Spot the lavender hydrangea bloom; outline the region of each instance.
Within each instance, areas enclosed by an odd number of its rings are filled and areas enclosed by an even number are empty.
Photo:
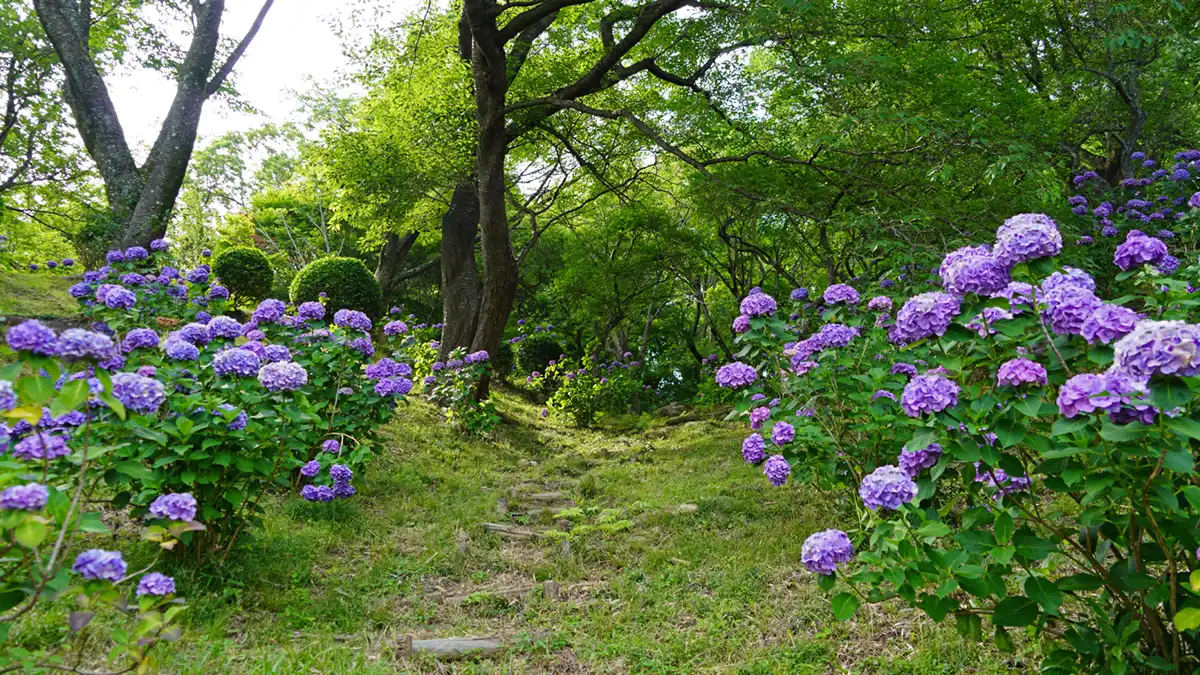
[[[208,282],[210,275],[210,271],[203,266],[201,266],[191,270],[186,273],[185,277],[187,281],[193,284],[202,284]]]
[[[987,246],[961,248],[945,257],[940,270],[940,275],[947,290],[956,295],[965,295],[969,293],[980,295],[989,295],[1005,288],[1010,281],[1010,271],[1009,266],[996,259]]]
[[[887,390],[878,390],[872,395],[871,400],[873,402],[880,398],[886,398],[895,401],[897,400],[895,395],[891,392]]]
[[[366,367],[365,372],[366,377],[371,380],[379,380],[386,377],[399,376],[405,376],[411,374],[411,369],[404,364],[399,363],[390,358],[386,357]]]
[[[917,295],[909,299],[899,311],[896,318],[896,328],[899,335],[909,341],[913,341],[935,335],[944,335],[952,320],[961,310],[961,303],[958,297],[939,291],[932,291]]]
[[[1045,316],[1052,330],[1059,335],[1079,335],[1084,324],[1103,303],[1091,290],[1076,286],[1061,286],[1046,294],[1043,298],[1046,307]]]
[[[760,406],[750,411],[749,417],[752,428],[756,430],[761,429],[763,423],[771,416],[771,411],[768,407]]]
[[[717,371],[716,376],[716,383],[720,386],[724,388],[738,389],[751,384],[757,380],[758,375],[754,368],[741,362],[734,362],[720,367]]]
[[[397,320],[387,323],[384,327],[384,334],[387,336],[392,337],[400,335],[408,332],[408,326],[402,321]]]
[[[239,348],[230,348],[216,354],[212,362],[212,368],[218,376],[234,375],[244,377],[252,376],[257,374],[260,366],[260,358],[251,351]]]
[[[111,250],[106,253],[106,262],[111,265],[125,261],[125,256],[123,252],[118,250]]]
[[[105,306],[111,309],[128,309],[136,304],[137,297],[134,292],[119,286],[112,286],[103,297],[102,301]]]
[[[120,581],[124,577],[127,567],[120,552],[97,549],[90,549],[78,555],[71,569],[88,580],[104,580],[114,582]]]
[[[300,471],[301,475],[311,478],[316,476],[320,471],[321,467],[319,461],[315,460],[310,460],[301,467]]]
[[[353,478],[353,471],[348,467],[341,464],[333,464],[330,468],[329,474],[335,483],[349,483]]]
[[[306,485],[302,489],[300,495],[307,501],[328,502],[333,500],[335,496],[332,489],[327,486]]]
[[[301,303],[297,309],[297,313],[300,318],[306,321],[318,321],[324,318],[326,311],[324,306],[320,303],[311,301]]]
[[[150,241],[150,249],[159,252],[167,250],[169,246],[168,242],[165,239],[160,238]]]
[[[127,286],[137,286],[146,285],[148,281],[145,276],[137,273],[128,273],[120,277],[121,283]]]
[[[935,466],[943,454],[943,447],[936,443],[932,443],[922,450],[910,451],[905,445],[898,457],[898,465],[909,477],[916,477],[924,470]]]
[[[1064,417],[1071,418],[1098,410],[1106,410],[1119,402],[1119,398],[1108,395],[1109,386],[1107,378],[1102,375],[1088,373],[1074,376],[1067,380],[1060,389],[1057,399],[1057,404]]]
[[[136,591],[136,596],[156,596],[160,597],[170,595],[176,592],[176,587],[174,579],[168,576],[158,572],[152,572],[143,576],[139,581]]]
[[[26,460],[51,460],[66,456],[71,453],[64,437],[43,432],[38,432],[24,437],[13,446],[12,453],[14,458]]]
[[[239,431],[245,429],[248,423],[248,416],[245,411],[239,410],[237,414],[233,419],[229,420],[226,428],[230,431]],[[237,409],[232,405],[227,403],[223,403],[218,405],[216,410],[212,411],[214,416],[218,416],[225,420],[226,414]]]
[[[348,347],[359,352],[366,357],[371,357],[374,353],[374,346],[369,336],[364,336],[353,339],[348,342]]]
[[[1200,209],[1200,192],[1196,192],[1188,199],[1187,203],[1190,208]]]
[[[264,353],[266,360],[273,363],[287,361],[291,360],[291,352],[286,346],[274,344],[264,346]]]
[[[143,260],[147,258],[149,254],[145,248],[140,246],[133,246],[126,249],[124,253],[124,256],[127,261]]]
[[[209,327],[203,324],[193,322],[185,325],[177,331],[176,336],[180,339],[198,346],[202,346],[211,341]]]
[[[1150,237],[1137,230],[1131,230],[1128,234],[1125,242],[1118,246],[1114,254],[1114,263],[1121,269],[1126,271],[1143,264],[1154,264],[1160,262],[1167,253],[1167,248],[1165,243],[1154,237]]]
[[[12,382],[7,380],[0,380],[0,412],[6,412],[16,407],[18,400]]]
[[[36,483],[29,483],[24,485],[14,485],[0,492],[0,509],[11,510],[34,511],[42,509],[48,501],[49,492],[46,486]]]
[[[815,337],[819,340],[822,349],[827,348],[840,348],[848,346],[854,338],[858,336],[859,332],[858,328],[837,323],[830,323],[822,326]]]
[[[1032,308],[1034,305],[1034,290],[1031,284],[1020,282],[1010,282],[1005,288],[991,296],[994,298],[1004,298],[1009,300],[1010,306],[1009,308],[1013,315],[1020,314],[1024,308]]]
[[[372,321],[363,313],[355,310],[343,309],[337,311],[334,316],[334,324],[341,327],[350,328],[363,331],[369,331],[372,327]]]
[[[230,294],[228,289],[222,285],[213,285],[209,290],[207,296],[210,300],[221,300],[228,299]]]
[[[1039,258],[1058,255],[1062,248],[1062,238],[1054,221],[1044,214],[1019,214],[1010,218],[997,230],[993,255],[1002,264],[1006,266]]]
[[[346,498],[354,496],[357,492],[356,488],[348,483],[335,483],[332,490],[332,493],[335,498]]]
[[[270,392],[293,391],[308,383],[308,376],[306,371],[300,364],[289,361],[284,361],[267,364],[261,367],[258,373],[259,382]]]
[[[771,440],[775,445],[780,446],[793,441],[795,437],[795,430],[792,425],[784,421],[779,421],[773,426]]]
[[[490,356],[486,350],[480,350],[478,351],[467,354],[464,359],[464,363],[468,365],[483,363],[489,360]],[[407,364],[400,364],[402,367],[407,368]],[[411,368],[409,373],[402,373],[400,374],[407,375],[411,373]]]
[[[886,296],[876,296],[869,301],[867,305],[867,309],[874,311],[886,311],[892,309],[893,305],[892,299]]]
[[[1089,291],[1094,291],[1096,287],[1096,282],[1087,272],[1073,267],[1064,267],[1063,272],[1054,272],[1041,283],[1041,291],[1043,295],[1048,295],[1053,291],[1067,287],[1074,287]]]
[[[1127,335],[1119,339],[1114,346],[1114,368],[1144,380],[1155,375],[1173,375],[1181,377],[1190,377],[1200,372],[1200,326],[1180,321],[1142,321]]]
[[[69,294],[74,298],[81,299],[86,297],[92,294],[92,287],[87,283],[82,282],[72,285],[68,290]]]
[[[919,417],[924,414],[940,412],[956,405],[958,401],[959,386],[952,381],[938,374],[927,374],[914,377],[906,384],[901,396],[901,406],[909,417]]]
[[[911,378],[917,375],[917,370],[914,365],[906,363],[899,362],[893,364],[890,370],[891,374],[896,375],[904,375]]]
[[[750,317],[763,316],[768,316],[774,313],[777,308],[777,304],[773,297],[761,292],[752,293],[743,299],[740,304],[740,309],[742,314]]]
[[[784,485],[788,479],[791,471],[790,466],[784,457],[780,455],[771,455],[763,464],[764,472],[771,484],[777,487]]]
[[[340,453],[341,445],[337,439],[327,439],[322,444],[322,451],[329,453],[336,454]]]
[[[184,522],[195,520],[198,505],[196,499],[189,493],[173,493],[159,496],[152,503],[148,510],[151,516],[158,518]]]
[[[88,359],[103,360],[110,356],[116,347],[112,339],[106,335],[77,328],[70,328],[61,333],[56,348],[56,355],[65,360],[73,360]]]
[[[860,301],[860,296],[857,290],[850,286],[845,284],[832,284],[826,288],[823,294],[823,298],[826,304],[832,305],[840,303],[844,303],[850,305],[857,305]]]
[[[830,575],[834,573],[838,565],[849,561],[853,558],[854,552],[853,546],[845,532],[834,529],[829,529],[810,535],[802,545],[801,562],[811,572],[824,575]]]
[[[809,290],[806,288],[797,288],[792,290],[790,296],[792,300],[797,301],[801,301],[806,300],[809,296]],[[1200,197],[1200,192],[1196,194]]]
[[[155,379],[142,376],[135,373],[117,373],[112,376],[113,395],[127,408],[136,412],[147,414],[155,413],[166,400],[164,384]]]
[[[196,361],[199,357],[199,349],[194,345],[179,339],[174,338],[168,339],[164,347],[165,353],[169,359],[176,361]]]
[[[866,506],[872,510],[883,508],[894,510],[914,499],[918,490],[917,485],[903,469],[890,465],[885,465],[877,468],[865,477],[860,485],[859,494]]]
[[[1096,308],[1081,327],[1080,334],[1092,344],[1098,343],[1109,344],[1132,332],[1137,323],[1140,319],[1140,315],[1134,311],[1123,306],[1105,303]]]
[[[235,339],[241,335],[241,324],[236,320],[229,316],[219,315],[211,318],[208,322],[206,328],[206,333],[209,339],[223,338],[228,339]]]
[[[765,442],[760,433],[752,433],[742,442],[742,456],[747,463],[754,464],[759,464],[766,458],[765,451]]]
[[[732,330],[737,334],[743,334],[747,332],[751,329],[750,318],[744,314],[736,316],[732,323]]]
[[[1162,258],[1154,267],[1160,273],[1168,276],[1174,274],[1178,269],[1180,262],[1178,258],[1169,254],[1165,254]]]
[[[137,349],[146,348],[152,349],[158,347],[160,343],[159,335],[154,330],[147,328],[136,328],[127,332],[122,342],[121,348],[123,352],[128,353]]]
[[[997,372],[998,385],[1005,386],[1017,387],[1027,384],[1042,386],[1047,384],[1047,371],[1040,363],[1024,358],[1017,358],[1008,361],[1001,365]]]
[[[286,305],[283,301],[276,299],[271,298],[261,301],[252,314],[254,321],[258,323],[273,323],[279,320],[286,312]]]
[[[402,396],[407,394],[411,391],[412,383],[408,378],[400,377],[387,377],[377,382],[374,386],[374,391],[377,395],[386,397],[396,395]]]

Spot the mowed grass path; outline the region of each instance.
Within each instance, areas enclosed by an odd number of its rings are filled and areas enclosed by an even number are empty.
[[[191,600],[183,639],[159,654],[164,673],[376,673],[409,672],[585,673],[1011,673],[1031,668],[1029,657],[1005,655],[958,639],[951,623],[936,625],[901,607],[864,607],[852,622],[836,623],[825,596],[798,563],[805,536],[853,515],[840,505],[845,498],[797,486],[775,490],[739,457],[740,430],[708,422],[618,432],[577,430],[537,416],[538,409],[504,395],[500,407],[513,420],[488,441],[467,439],[440,424],[436,411],[418,403],[406,407],[387,431],[389,449],[359,481],[357,498],[321,505],[281,496],[269,502],[266,528],[245,541],[225,565],[201,573],[169,560],[164,566]],[[447,663],[397,655],[393,649],[404,635],[426,637],[515,635],[517,647],[495,658]],[[563,517],[501,517],[496,501],[513,491],[536,492],[558,488],[568,491],[580,508]],[[567,527],[574,533],[523,541],[508,541],[482,529],[483,522],[505,522],[539,532]],[[538,584],[551,578],[566,590],[559,601],[545,599]],[[514,498],[510,510],[527,508]]]

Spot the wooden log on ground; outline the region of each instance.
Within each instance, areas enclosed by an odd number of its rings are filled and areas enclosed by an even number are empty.
[[[566,492],[555,491],[557,492],[547,492],[519,495],[520,499],[543,502],[570,501]]]
[[[455,660],[469,658],[481,658],[494,655],[503,650],[507,645],[503,639],[496,637],[453,637],[447,638],[420,640],[410,640],[411,649],[410,653],[429,656],[441,660]]]
[[[483,523],[482,525],[485,530],[489,532],[493,532],[504,538],[518,540],[522,540],[535,539],[540,535],[536,532],[500,523]]]

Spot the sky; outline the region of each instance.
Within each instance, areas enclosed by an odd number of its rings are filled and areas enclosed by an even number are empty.
[[[234,72],[234,80],[243,100],[261,112],[256,114],[235,110],[214,98],[205,105],[199,131],[202,141],[230,130],[246,130],[268,122],[288,120],[296,108],[293,92],[306,90],[312,81],[326,81],[350,67],[333,26],[335,22],[346,25],[356,20],[360,23],[374,11],[383,13],[378,20],[394,21],[411,11],[425,7],[422,0],[392,0],[383,3],[355,2],[344,0],[276,0],[257,36],[239,62]],[[161,74],[148,70],[130,69],[105,77],[128,140],[139,160],[145,158],[174,96],[174,84]],[[239,39],[246,33],[261,5],[260,0],[228,0],[221,34]]]

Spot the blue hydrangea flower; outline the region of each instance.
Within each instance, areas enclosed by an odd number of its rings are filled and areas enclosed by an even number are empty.
[[[230,348],[217,353],[213,359],[212,366],[215,373],[222,377],[231,374],[242,377],[249,377],[257,374],[260,366],[260,358],[249,350],[238,348]]]
[[[172,493],[157,497],[149,508],[149,512],[153,517],[185,522],[195,520],[198,505],[196,499],[189,493]]]
[[[145,414],[151,414],[156,412],[166,400],[164,384],[155,379],[146,377],[133,373],[123,372],[112,376],[113,395],[128,409]]]
[[[790,465],[782,455],[773,455],[766,460],[763,464],[763,472],[767,477],[771,484],[777,487],[781,486],[786,483],[791,471]]]
[[[334,319],[334,324],[341,327],[364,331],[369,331],[372,327],[372,321],[363,313],[355,310],[343,309],[335,312]]]
[[[154,330],[147,328],[136,328],[127,332],[122,342],[121,348],[123,352],[128,353],[141,348],[153,349],[158,347],[160,342],[159,335]]]
[[[156,572],[152,572],[143,576],[139,581],[136,591],[138,597],[147,595],[160,597],[175,594],[176,588],[174,579],[161,573]]]
[[[22,485],[14,485],[0,492],[0,509],[10,510],[37,511],[43,508],[48,500],[49,492],[46,486],[36,483],[29,483]]]
[[[872,510],[883,508],[894,510],[914,499],[918,490],[917,485],[903,469],[890,465],[884,465],[877,468],[865,477],[860,485],[859,494],[866,506]]]
[[[70,328],[60,334],[56,348],[56,355],[65,360],[79,360],[83,359],[104,360],[110,356],[116,347],[112,339],[106,335],[77,328]]]
[[[45,356],[54,356],[57,337],[54,331],[37,320],[27,320],[9,329],[6,335],[7,344],[14,351],[26,351]]]
[[[297,309],[297,313],[300,318],[306,321],[319,321],[324,318],[326,311],[325,307],[321,303],[309,301],[301,304]]]
[[[127,567],[120,552],[97,549],[90,549],[80,554],[76,559],[71,569],[88,580],[104,580],[114,582],[120,581],[124,577]]]
[[[848,562],[853,558],[854,552],[853,546],[845,532],[834,529],[828,529],[811,535],[803,543],[801,553],[801,562],[811,572],[824,575],[830,575],[834,573],[838,565]]]
[[[300,364],[290,361],[272,363],[262,366],[258,373],[259,382],[270,392],[293,391],[308,383],[308,376],[306,371]]]

